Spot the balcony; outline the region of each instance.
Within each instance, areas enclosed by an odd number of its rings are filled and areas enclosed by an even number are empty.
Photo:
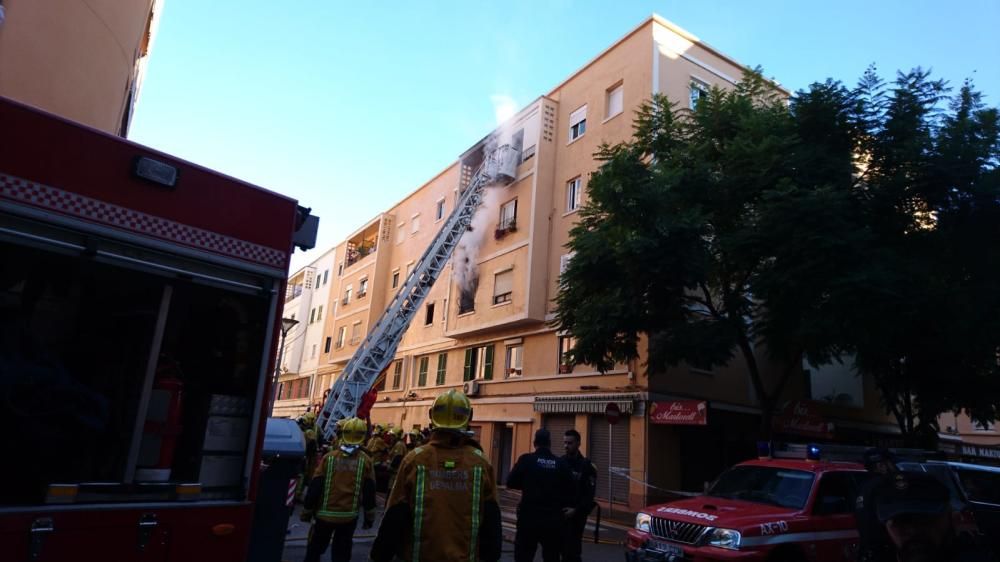
[[[505,237],[506,235],[517,231],[517,227],[516,220],[512,218],[511,219],[502,221],[497,224],[494,234],[495,239],[499,240]]]
[[[349,267],[362,260],[366,257],[376,252],[379,238],[379,222],[377,221],[349,240],[346,246],[345,267]]]

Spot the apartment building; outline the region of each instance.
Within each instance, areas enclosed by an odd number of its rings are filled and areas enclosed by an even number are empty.
[[[84,2],[61,2],[53,0],[1,0],[5,15],[0,26],[0,95],[122,137],[127,136],[134,108],[141,86],[164,0],[148,0]]]
[[[568,364],[563,354],[573,346],[572,334],[561,333],[550,325],[561,272],[572,258],[565,246],[587,196],[587,180],[597,166],[592,157],[599,145],[630,138],[634,109],[658,92],[681,104],[696,104],[709,86],[731,87],[740,77],[744,66],[659,16],[654,15],[469,149],[436,176],[357,230],[332,251],[334,265],[322,336],[333,341],[319,353],[312,402],[317,406],[431,241],[482,161],[485,147],[508,143],[522,152],[515,180],[509,186],[488,188],[480,214],[404,336],[394,360],[377,384],[379,394],[371,420],[409,428],[426,425],[433,397],[450,388],[462,388],[470,395],[474,409],[472,427],[503,482],[517,456],[529,451],[534,430],[547,426],[557,437],[571,427],[582,433],[584,451],[599,468],[598,499],[633,509],[660,498],[658,490],[696,489],[726,466],[754,455],[761,413],[745,368],[740,362],[710,372],[681,366],[650,380],[640,359],[600,374],[592,366]],[[825,440],[896,444],[899,432],[881,411],[875,386],[850,374],[805,369],[785,389],[786,410],[775,421],[778,434],[792,441]],[[623,419],[611,426],[603,414],[608,403],[617,404]],[[758,359],[768,380],[774,382],[780,369],[763,356]]]

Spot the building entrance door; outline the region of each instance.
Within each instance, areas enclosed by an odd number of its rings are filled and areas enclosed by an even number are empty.
[[[504,423],[498,423],[495,434],[497,437],[497,480],[498,484],[505,484],[511,468],[513,445],[513,428]]]

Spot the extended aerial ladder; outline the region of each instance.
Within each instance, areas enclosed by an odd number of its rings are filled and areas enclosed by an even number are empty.
[[[464,235],[482,201],[485,188],[492,185],[505,185],[513,182],[521,152],[509,145],[502,145],[487,154],[466,188],[459,196],[456,206],[440,230],[351,359],[335,383],[318,417],[318,425],[327,440],[333,436],[337,420],[354,416],[362,398],[393,359],[399,342]]]

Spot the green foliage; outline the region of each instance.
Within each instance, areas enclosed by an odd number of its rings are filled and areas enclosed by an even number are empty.
[[[965,409],[981,420],[996,418],[1000,300],[1000,175],[998,171],[998,111],[986,106],[968,82],[944,111],[947,87],[919,69],[901,75],[889,86],[870,68],[853,90],[833,80],[813,85],[787,101],[756,71],[749,71],[734,89],[712,89],[691,112],[657,95],[636,112],[634,139],[598,150],[600,169],[588,179],[588,197],[568,246],[575,254],[560,282],[555,324],[577,336],[571,359],[604,369],[639,356],[640,336],[648,335],[648,369],[655,375],[680,362],[703,368],[723,365],[742,355],[767,419],[788,378],[798,371],[803,357],[817,364],[855,355],[858,370],[876,378],[888,411],[896,415],[905,433],[933,424],[942,411]],[[755,362],[762,351],[786,366],[784,373],[768,387]]]

